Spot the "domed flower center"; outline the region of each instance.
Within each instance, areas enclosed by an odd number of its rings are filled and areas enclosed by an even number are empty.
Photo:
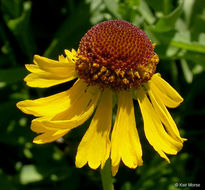
[[[142,30],[131,24],[125,21],[115,20],[110,21],[106,21],[96,25],[89,30],[83,37],[80,42],[78,53],[78,60],[76,66],[78,73],[80,78],[84,79],[89,85],[98,85],[102,89],[106,88],[110,88],[114,90],[126,90],[133,87],[137,88],[143,83],[148,81],[152,76],[155,72],[157,63],[159,62],[159,58],[154,52],[154,46],[151,42],[147,36]]]

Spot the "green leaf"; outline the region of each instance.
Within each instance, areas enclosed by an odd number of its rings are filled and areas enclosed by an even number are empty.
[[[139,8],[139,11],[144,18],[149,24],[153,24],[154,23],[156,19],[155,19],[154,15],[153,15],[151,10],[147,4],[144,0],[141,0]]]
[[[2,85],[4,86],[16,83],[20,81],[23,81],[24,76],[25,78],[26,73],[26,69],[22,67],[15,67],[17,68],[4,69],[0,70],[0,89]]]
[[[22,7],[22,0],[1,0],[1,8],[0,6],[2,13],[3,11],[3,15],[8,19],[10,19],[15,18],[20,16]]]
[[[61,52],[65,49],[69,49],[77,47],[80,39],[87,30],[90,25],[89,22],[89,7],[87,4],[81,3],[75,10],[73,14],[67,17],[57,31],[49,46],[46,50],[44,54],[45,57],[56,58],[59,54],[59,52]]]
[[[179,18],[176,22],[175,29],[176,31],[181,32],[187,32],[188,28],[187,30],[187,26],[184,20],[185,19]]]
[[[194,64],[192,71],[193,74],[198,74],[204,71],[205,69],[205,61],[204,63],[205,58],[205,54],[199,53],[189,51],[185,53],[182,57],[182,58],[187,60],[193,62]]]
[[[190,23],[192,24],[191,28],[194,33],[203,33],[205,30],[205,15],[197,15],[193,22],[194,23]],[[192,18],[193,20],[193,17]]]
[[[0,172],[0,186],[2,190],[17,190],[17,189],[12,182],[13,182],[12,179],[12,177],[10,176],[6,176],[8,175],[2,174]]]
[[[37,170],[36,166],[32,165],[27,165],[23,166],[23,167],[20,174],[20,180],[22,184],[27,184],[29,183],[41,181],[43,178],[43,177]]]
[[[121,19],[124,20],[125,20],[134,24],[136,23],[136,25],[136,26],[140,26],[137,23],[138,23],[142,22],[137,19],[144,20],[144,19],[139,13],[140,0],[132,0],[126,1],[128,0],[123,0],[123,1],[119,3],[119,6],[118,11],[121,16]]]
[[[199,38],[199,43],[205,45],[205,33],[200,33]]]
[[[98,24],[98,23],[103,21],[104,19],[104,14],[105,6],[102,2],[102,0],[97,0],[95,1],[91,0],[87,0],[87,1],[90,5],[90,12],[91,14],[90,21],[92,25]]]
[[[189,27],[190,27],[191,31],[195,33],[195,32],[200,33],[205,31],[205,13],[204,9],[205,5],[205,1],[203,0],[197,0],[197,1],[195,0],[194,3],[194,4],[190,10],[191,11],[193,12],[190,13],[185,13],[185,17],[187,14],[190,15],[191,15]],[[190,5],[192,0],[189,1],[189,0],[186,0],[188,4],[190,3]]]
[[[12,32],[13,31],[14,33],[18,33],[22,32],[22,28],[23,30],[25,23],[26,25],[27,20],[30,15],[31,5],[31,3],[25,3],[24,6],[24,8],[22,12],[21,16],[14,19],[10,19],[8,22],[8,26]]]
[[[188,50],[197,52],[201,53],[205,53],[205,45],[203,44],[198,43],[200,42],[191,42],[190,39],[190,32],[184,33],[185,32],[181,33],[176,33],[175,37],[172,40],[170,44],[176,47]]]
[[[21,14],[21,16],[11,19],[9,19],[7,23],[8,27],[14,35],[18,41],[20,46],[22,50],[30,59],[31,60],[33,56],[33,53],[36,48],[36,45],[33,38],[32,33],[30,26],[30,16],[32,5],[33,4],[29,1],[27,1],[23,3],[23,8]]]
[[[146,0],[146,1],[149,5],[150,6],[151,6],[153,10],[157,13],[162,13],[163,11],[165,2],[164,1],[166,0],[153,0],[155,1],[151,0]],[[168,3],[170,4],[169,0]],[[170,6],[169,8],[171,8]]]
[[[182,5],[181,3],[174,11],[167,15],[159,19],[160,20],[156,23],[155,27],[152,28],[153,31],[163,33],[163,32],[167,32],[173,30],[174,30],[175,26],[175,24],[180,15],[181,15],[183,6]]]
[[[184,76],[185,79],[187,83],[191,83],[193,79],[193,74],[189,67],[189,66],[186,60],[185,59],[181,59],[181,65]]]
[[[22,116],[23,114],[17,109],[16,104],[16,99],[15,101],[13,100],[8,101],[4,100],[4,102],[1,102],[0,105],[0,117],[1,115],[0,122],[0,143],[2,143],[14,146],[19,146],[19,145],[28,141],[31,142],[33,137],[33,135],[29,128],[30,127],[25,127],[29,124],[27,124],[27,119],[24,118],[23,120]],[[1,101],[3,98],[4,97],[1,97]]]
[[[121,17],[121,16],[118,12],[118,4],[116,0],[110,0],[112,1],[108,0],[104,0],[104,2],[108,10],[118,19],[122,18]]]
[[[199,62],[203,62],[205,66],[205,61],[204,63],[205,58],[205,54],[199,53],[189,51],[187,52],[183,55],[183,57],[184,59],[191,60],[194,62],[198,63]]]
[[[184,4],[183,8],[186,22],[187,26],[189,26],[191,19],[192,14],[192,10],[194,6],[195,0],[184,0]]]
[[[162,33],[159,33],[151,30],[150,32],[150,27],[148,27],[148,32],[154,37],[150,38],[153,40],[154,39],[153,43],[154,42],[160,43],[162,44],[166,44],[168,47],[168,45],[175,35],[176,31],[174,31],[174,30]]]

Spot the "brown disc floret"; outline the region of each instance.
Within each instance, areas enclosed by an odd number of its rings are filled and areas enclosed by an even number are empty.
[[[80,78],[84,79],[89,85],[98,85],[102,89],[106,88],[110,88],[116,90],[125,90],[133,87],[137,88],[143,83],[148,81],[152,76],[155,72],[157,64],[159,60],[158,56],[154,52],[154,46],[151,42],[147,36],[142,30],[131,24],[125,21],[115,20],[110,21],[106,21],[96,25],[89,30],[83,37],[80,42],[78,53],[78,59],[76,67]]]

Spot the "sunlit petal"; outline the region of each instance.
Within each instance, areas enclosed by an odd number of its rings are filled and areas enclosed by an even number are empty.
[[[54,116],[46,116],[35,119],[32,121],[31,128],[35,132],[40,124],[41,125],[48,130],[55,130],[53,131],[60,129],[62,130],[67,129],[72,129],[84,123],[92,114],[95,109],[96,106],[101,93],[97,88],[93,87],[89,87],[86,92],[87,93],[81,93],[81,95],[78,99],[78,100],[73,102],[71,106],[64,111]]]
[[[152,88],[153,89],[161,100],[167,107],[174,108],[178,106],[183,100],[183,99],[175,89],[168,84],[165,80],[161,78],[159,74],[154,74],[149,82],[148,81],[150,88]]]
[[[34,64],[27,64],[26,67],[31,73],[25,77],[24,81],[25,80],[28,86],[35,87],[40,87],[40,88],[53,86],[62,83],[75,79],[77,77],[77,73],[75,69],[75,65],[74,58],[70,59],[71,55],[69,58],[63,58],[63,56],[59,56],[59,61],[52,60],[41,56],[35,55],[34,58]]]
[[[61,137],[67,133],[72,129],[77,127],[82,124],[91,116],[94,111],[100,96],[100,91],[93,87],[89,87],[86,92],[85,94],[81,93],[81,96],[77,101],[73,102],[72,106],[66,110],[54,116],[44,116],[33,120],[31,126],[31,130],[32,130],[37,133],[41,133],[42,134],[38,136],[34,139],[34,143],[43,144],[41,143],[46,143],[57,140],[57,139]]]
[[[182,144],[184,140],[185,139],[181,138],[177,127],[173,119],[165,106],[161,100],[154,91],[150,88],[148,91],[149,96],[151,100],[153,107],[156,113],[160,119],[161,121],[164,125],[166,129],[166,130],[169,134],[171,136],[177,141],[181,142],[182,143],[178,146],[182,147],[183,146]]]
[[[33,100],[25,100],[17,103],[17,107],[22,111],[25,113],[34,115],[35,116],[51,116],[64,111],[72,106],[84,93],[84,92],[87,88],[87,84],[81,80],[78,80],[69,90],[50,96]]]
[[[146,138],[153,147],[160,155],[160,156],[164,158],[169,162],[169,160],[165,153],[170,154],[175,154],[181,149],[180,142],[177,141],[170,136],[169,135],[165,130],[159,118],[159,117],[154,110],[152,105],[147,97],[146,93],[140,88],[136,90],[136,94],[141,111],[144,123],[144,129]]]
[[[102,98],[94,116],[90,125],[88,129],[82,139],[80,143],[77,151],[76,160],[76,167],[83,167],[88,161],[88,165],[92,168],[95,169],[99,167],[101,164],[101,168],[103,168],[105,163],[109,156],[110,152],[110,144],[109,135],[111,127],[112,115],[112,93],[109,89],[105,89],[102,95]]]
[[[63,136],[71,130],[60,130],[60,129],[56,131],[51,130],[53,131],[46,130],[46,132],[34,138],[33,143],[39,144],[43,144],[48,143],[55,141]]]
[[[142,151],[140,142],[136,126],[134,111],[133,102],[131,92],[130,92],[124,91],[126,92],[119,92],[118,95],[118,108],[114,126],[113,128],[111,140],[111,158],[113,170],[114,174],[116,170],[116,169],[119,164],[121,159],[125,165],[131,168],[135,168],[140,165],[142,165]]]

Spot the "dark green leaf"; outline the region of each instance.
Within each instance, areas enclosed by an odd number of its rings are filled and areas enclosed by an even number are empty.
[[[77,47],[79,43],[80,39],[83,35],[88,29],[89,25],[89,6],[83,3],[82,2],[79,6],[71,16],[67,17],[56,33],[49,46],[46,50],[44,54],[44,56],[49,57],[56,57],[61,53],[63,53],[63,50],[66,49],[77,48]],[[78,31],[77,33],[75,32]]]
[[[187,82],[187,83],[191,83],[193,79],[193,74],[189,67],[189,66],[186,60],[184,59],[182,59],[181,62],[182,71],[183,71],[185,79]]]
[[[121,16],[118,12],[118,4],[116,0],[111,0],[113,1],[108,0],[104,0],[104,2],[107,8],[115,17],[115,18],[120,19],[121,17]]]
[[[22,81],[23,83],[23,78],[25,77],[26,73],[26,69],[22,67],[16,67],[18,68],[4,69],[0,70],[0,84],[4,86],[11,84],[18,83],[16,82]]]
[[[152,29],[153,31],[158,32],[167,32],[173,30],[174,30],[175,26],[175,24],[180,15],[181,15],[183,6],[182,5],[181,3],[174,11],[167,15],[162,17],[163,18],[160,18],[156,24]]]
[[[10,182],[12,182],[11,177],[12,176],[7,176],[1,173],[1,170],[0,172],[0,186],[2,190],[16,190],[18,189],[14,186],[15,185]]]
[[[8,20],[7,24],[9,28],[15,36],[19,43],[20,47],[21,47],[23,52],[30,58],[30,60],[32,59],[34,51],[36,47],[32,34],[32,31],[30,27],[30,16],[32,5],[30,1],[27,1],[23,3],[23,8],[20,16],[16,18],[10,19]]]
[[[4,13],[5,19],[11,19],[19,17],[21,15],[22,5],[22,0],[1,0],[0,3],[1,3],[1,7],[0,7],[2,12]]]
[[[172,41],[171,40],[171,45],[175,46],[176,47],[188,50],[197,52],[201,53],[205,53],[205,44],[204,44],[197,42],[191,42],[190,39],[190,34],[189,32],[187,33],[176,33],[176,34]]]
[[[149,24],[153,24],[155,21],[156,20],[151,10],[147,4],[144,0],[141,0],[140,2],[139,11],[144,18]]]

